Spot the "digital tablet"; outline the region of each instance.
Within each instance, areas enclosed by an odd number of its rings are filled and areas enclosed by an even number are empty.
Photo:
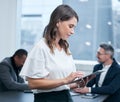
[[[72,83],[80,82],[86,79],[86,78],[90,78],[89,82],[91,79],[94,79],[89,77],[95,77],[95,76],[100,74],[105,71],[101,70],[98,70],[98,71],[92,73],[81,78],[77,78],[77,79],[71,82]]]

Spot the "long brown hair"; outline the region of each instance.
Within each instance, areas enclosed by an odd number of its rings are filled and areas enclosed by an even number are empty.
[[[47,43],[52,53],[54,53],[54,43],[56,39],[57,35],[56,36],[57,29],[56,24],[60,21],[66,21],[74,17],[77,19],[78,22],[78,16],[77,14],[70,6],[66,5],[59,5],[52,13],[50,19],[50,20],[48,24],[45,28],[44,31],[43,36],[46,40],[46,44]],[[70,53],[68,50],[69,46],[68,42],[66,40],[60,39],[59,44],[61,48],[63,48],[67,55],[71,54]]]

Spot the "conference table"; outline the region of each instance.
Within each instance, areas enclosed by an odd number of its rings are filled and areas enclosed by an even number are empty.
[[[34,97],[33,93],[18,92],[12,91],[14,92],[0,92],[0,102],[33,102],[34,98]],[[73,101],[76,102],[103,102],[103,100],[108,96],[102,95],[101,95],[95,98],[92,99],[88,98],[90,99],[86,98],[82,98],[80,94],[73,94],[75,95],[72,94]]]

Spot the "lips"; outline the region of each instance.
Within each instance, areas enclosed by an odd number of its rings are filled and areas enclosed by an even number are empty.
[[[72,35],[71,34],[67,34],[68,37]]]

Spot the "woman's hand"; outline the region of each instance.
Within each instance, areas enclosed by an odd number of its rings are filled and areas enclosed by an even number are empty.
[[[80,71],[76,71],[78,72],[73,72],[68,76],[65,78],[65,83],[68,84],[70,83],[77,78],[80,78],[84,76],[84,73]]]
[[[77,82],[78,88],[84,88],[90,80],[96,77],[96,75],[90,75],[90,76],[82,78],[80,78],[81,80]]]

